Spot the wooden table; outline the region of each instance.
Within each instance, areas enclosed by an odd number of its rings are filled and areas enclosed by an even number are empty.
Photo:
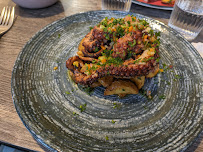
[[[59,19],[72,14],[94,10],[101,10],[101,0],[63,0],[60,2],[58,2],[50,7],[36,10],[27,9],[16,6],[16,14],[17,18],[13,26],[10,31],[3,36],[0,40],[0,141],[6,142],[38,151],[43,151],[30,134],[21,121],[17,114],[13,104],[11,93],[11,79],[12,69],[18,54],[21,50],[24,45],[35,33],[48,24]],[[137,13],[152,17],[163,22],[167,24],[171,11],[166,11],[147,8],[133,4],[132,3],[131,11]],[[198,140],[189,147],[188,151],[194,151],[198,152],[203,151],[203,136],[200,136]],[[5,5],[15,6],[15,4],[10,0],[0,1],[0,11]],[[203,30],[200,34],[193,42],[203,42]],[[62,2],[67,5],[63,8]]]

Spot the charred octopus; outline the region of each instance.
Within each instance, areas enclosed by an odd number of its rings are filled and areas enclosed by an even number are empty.
[[[93,87],[101,85],[107,87],[107,91],[112,88],[118,92],[111,94],[118,94],[123,97],[123,95],[128,94],[133,94],[125,91],[130,90],[123,86],[122,87],[112,87],[112,85],[117,84],[121,85],[125,83],[131,85],[137,84],[138,89],[144,85],[140,86],[137,82],[139,78],[152,77],[156,75],[159,70],[159,46],[160,42],[158,37],[159,33],[154,32],[146,21],[142,19],[137,19],[136,17],[128,15],[124,18],[115,19],[115,18],[108,19],[107,17],[100,22],[99,24],[92,28],[90,32],[83,38],[79,45],[77,55],[70,58],[66,61],[66,66],[70,71],[71,77],[75,82],[85,86],[89,86]],[[108,92],[104,94],[109,96]],[[136,85],[132,87],[136,88]],[[117,90],[120,88],[120,92]],[[122,92],[121,90],[125,90]],[[121,88],[124,87],[125,89]]]

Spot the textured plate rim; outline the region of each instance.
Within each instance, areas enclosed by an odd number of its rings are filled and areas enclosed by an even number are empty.
[[[20,118],[23,124],[30,133],[35,140],[36,140],[38,144],[47,150],[52,151],[58,151],[52,147],[52,146],[48,144],[42,139],[38,137],[37,136],[35,132],[31,129],[22,116],[20,112],[19,108],[16,103],[17,101],[14,89],[13,90],[14,82],[14,78],[15,72],[14,74],[16,68],[19,63],[19,58],[20,60],[21,55],[24,50],[32,41],[35,38],[42,32],[51,26],[70,17],[73,17],[78,15],[81,14],[95,13],[95,12],[99,13],[100,12],[125,13],[127,14],[127,12],[112,10],[114,11],[101,10],[97,10],[99,11],[90,11],[77,13],[69,16],[64,17],[51,23],[50,23],[41,29],[32,36],[26,43],[22,48],[17,57],[13,67],[11,79],[11,88],[12,98],[16,111]],[[199,53],[190,42],[185,39],[182,35],[173,29],[166,25],[164,23],[150,17],[136,13],[132,12],[129,12],[129,14],[134,14],[145,18],[150,19],[168,28],[168,29],[176,34],[176,37],[181,38],[181,41],[189,47],[191,51],[196,54],[196,57],[197,55],[203,64],[203,59]],[[183,148],[182,150],[186,150],[191,144],[195,142],[201,133],[203,131],[200,131],[193,141]]]

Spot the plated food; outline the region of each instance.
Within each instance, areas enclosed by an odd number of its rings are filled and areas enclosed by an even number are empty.
[[[166,4],[174,4],[175,2],[175,0],[143,0],[144,2],[148,3],[161,1],[161,3]],[[139,0],[141,1],[143,1],[141,0]]]
[[[133,3],[143,6],[157,9],[166,10],[173,10],[173,5],[174,7],[175,0],[132,0]]]
[[[104,95],[108,95],[117,94],[121,97],[123,97],[127,94],[137,94],[144,84],[146,78],[152,78],[158,73],[159,69],[159,46],[160,42],[158,36],[159,38],[160,33],[153,31],[148,23],[143,19],[137,19],[136,17],[128,15],[127,17],[117,19],[113,18],[108,19],[107,17],[103,19],[100,23],[93,27],[90,31],[81,41],[79,45],[77,55],[69,58],[66,62],[66,66],[70,71],[70,75],[73,80],[77,83],[85,86],[94,87],[103,86],[107,89],[104,91]]]
[[[109,96],[103,97],[103,92],[104,88],[100,87],[96,88],[91,97],[78,89],[76,85],[72,83],[70,77],[66,78],[67,69],[64,65],[67,59],[74,55],[77,51],[78,43],[83,38],[82,36],[88,34],[87,30],[90,26],[95,25],[107,16],[116,18],[125,17],[128,13],[117,11],[91,11],[72,15],[55,22],[47,26],[34,35],[30,41],[25,46],[17,59],[13,69],[11,86],[12,92],[12,98],[14,102],[16,110],[23,123],[39,144],[44,146],[48,151],[151,151],[183,151],[195,141],[198,136],[202,131],[202,121],[203,115],[202,110],[203,104],[202,100],[203,96],[202,76],[203,72],[202,68],[203,60],[194,47],[177,32],[162,23],[158,21],[142,15],[132,13],[138,18],[142,18],[149,21],[151,27],[161,32],[161,41],[160,52],[161,56],[160,73],[164,63],[167,65],[173,64],[173,72],[170,69],[162,73],[157,77],[145,82],[145,85],[142,90],[150,90],[153,97],[153,102],[149,102],[142,94],[125,96],[122,100],[114,96]],[[176,74],[183,78],[174,80]],[[169,86],[167,82],[171,83]]]

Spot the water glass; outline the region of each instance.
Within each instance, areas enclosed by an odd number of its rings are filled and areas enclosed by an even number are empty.
[[[203,1],[201,0],[176,0],[173,11],[172,12],[168,25],[172,28],[176,30],[182,34],[187,40],[193,40],[199,34],[203,27]]]
[[[117,10],[129,12],[129,11],[131,7],[132,0],[102,0],[102,10]]]

